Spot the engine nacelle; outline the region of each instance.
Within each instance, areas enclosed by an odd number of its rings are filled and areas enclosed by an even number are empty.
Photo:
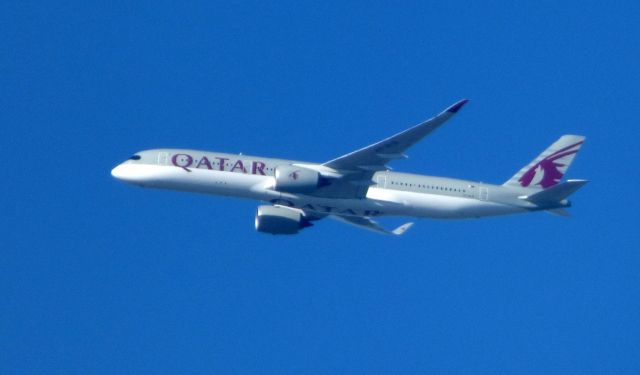
[[[303,215],[301,210],[279,206],[272,206],[262,205],[257,208],[255,219],[255,227],[257,231],[274,234],[296,234],[301,229],[312,225]]]
[[[284,192],[297,193],[305,193],[314,191],[319,187],[321,179],[319,173],[313,170],[292,165],[280,165],[275,168],[275,190]]]

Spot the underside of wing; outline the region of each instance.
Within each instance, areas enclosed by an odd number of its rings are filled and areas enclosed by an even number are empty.
[[[374,172],[386,169],[386,164],[392,160],[406,158],[404,151],[439,127],[453,116],[469,100],[465,99],[452,105],[436,116],[424,122],[376,143],[334,159],[323,164],[325,166],[342,171],[365,171]]]
[[[401,235],[405,233],[413,224],[412,222],[406,223],[392,230],[388,230],[382,227],[376,222],[366,217],[347,216],[339,215],[332,215],[331,217],[339,221],[368,230],[375,232],[384,234],[397,235]]]
[[[385,165],[395,159],[406,158],[405,151],[411,146],[438,128],[457,113],[469,100],[465,99],[452,105],[436,116],[420,124],[373,144],[324,163],[323,166],[335,170],[341,177],[332,179],[331,184],[317,191],[313,195],[331,198],[361,198],[365,196],[371,183],[372,178],[375,172],[390,169]]]
[[[313,226],[313,221],[320,220],[327,216],[358,227],[383,234],[400,235],[406,232],[414,223],[406,223],[393,230],[387,230],[368,217],[322,214],[291,207],[278,205],[262,205],[257,208],[255,219],[255,227],[257,231],[277,235],[289,235],[296,234],[301,230],[308,227]]]

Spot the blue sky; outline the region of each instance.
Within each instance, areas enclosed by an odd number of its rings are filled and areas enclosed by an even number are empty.
[[[0,142],[5,159],[5,176],[0,199],[0,373],[338,373],[637,374],[640,370],[639,218],[637,161],[640,7],[637,2],[423,2],[392,4],[377,2],[180,3],[148,2],[7,3],[0,14]],[[137,188],[113,181],[108,171],[135,151],[159,147],[186,147],[323,162],[371,143],[430,117],[460,98],[472,99],[454,120],[409,151],[410,159],[393,163],[395,170],[502,183],[563,133],[587,135],[587,141],[567,175],[593,181],[574,196],[573,218],[566,219],[542,213],[471,221],[420,221],[402,238],[381,236],[326,220],[294,237],[274,237],[254,232],[253,218],[256,202]],[[403,220],[389,218],[386,226]]]

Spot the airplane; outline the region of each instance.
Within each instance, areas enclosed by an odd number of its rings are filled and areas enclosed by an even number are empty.
[[[295,234],[322,218],[331,217],[355,226],[383,234],[402,235],[414,224],[410,222],[391,230],[384,228],[373,219],[383,216],[408,216],[417,218],[460,219],[542,211],[568,217],[566,208],[572,206],[567,197],[586,184],[588,180],[561,180],[585,140],[583,135],[563,135],[532,161],[501,185],[496,185],[458,179],[394,172],[386,165],[393,160],[408,158],[404,152],[411,146],[438,128],[457,113],[469,100],[463,99],[452,105],[433,118],[378,142],[323,163],[317,163],[186,149],[155,149],[138,152],[111,170],[112,176],[121,181],[139,186],[253,199],[268,203],[258,206],[255,216],[255,229],[260,232],[275,234]]]

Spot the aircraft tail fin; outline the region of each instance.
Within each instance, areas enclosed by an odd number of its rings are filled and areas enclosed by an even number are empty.
[[[536,158],[506,182],[502,185],[509,186],[541,189],[547,189],[557,185],[566,172],[585,140],[585,136],[573,135],[563,135]]]
[[[568,196],[574,193],[588,182],[587,180],[568,180],[568,181],[558,184],[549,188],[527,196],[522,197],[520,198],[543,207],[547,206],[555,208],[560,204],[568,204],[565,200]]]

